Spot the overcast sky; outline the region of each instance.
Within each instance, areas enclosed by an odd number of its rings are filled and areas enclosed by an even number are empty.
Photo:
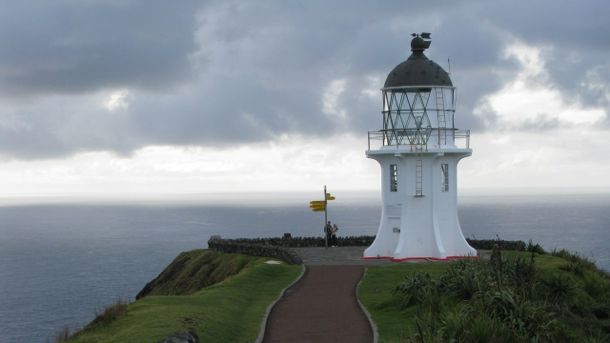
[[[447,69],[450,58],[452,83],[458,88],[457,127],[472,130],[473,155],[460,164],[459,176],[461,188],[570,187],[610,188],[610,29],[608,1],[381,1],[166,1],[94,0],[16,1],[0,0],[0,196],[79,194],[149,194],[311,190],[325,183],[338,190],[377,190],[380,184],[377,162],[365,158],[367,131],[381,128],[381,88],[388,73],[408,56],[411,32],[432,32],[432,44],[426,55]]]

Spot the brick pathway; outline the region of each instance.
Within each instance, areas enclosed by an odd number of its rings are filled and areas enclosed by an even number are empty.
[[[307,265],[307,269],[303,277],[294,286],[287,290],[284,296],[274,307],[267,322],[267,326],[263,342],[315,342],[319,343],[328,342],[336,343],[345,342],[373,342],[373,335],[369,322],[356,301],[356,286],[364,273],[364,265]]]

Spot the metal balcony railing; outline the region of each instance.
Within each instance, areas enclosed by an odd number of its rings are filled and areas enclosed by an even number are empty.
[[[376,150],[386,146],[407,147],[414,151],[426,150],[429,148],[455,148],[470,149],[470,130],[444,129],[433,128],[426,144],[414,144],[410,143],[406,136],[408,131],[407,129],[368,131],[368,150]],[[440,140],[443,136],[443,141]]]

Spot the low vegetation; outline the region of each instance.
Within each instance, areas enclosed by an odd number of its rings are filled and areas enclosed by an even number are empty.
[[[181,254],[150,285],[148,293],[135,302],[104,310],[99,314],[105,319],[95,320],[67,341],[76,342],[155,342],[177,331],[190,330],[196,331],[202,342],[251,342],[256,339],[267,306],[279,295],[280,291],[293,281],[301,272],[301,266],[282,264],[266,264],[267,258],[222,253],[206,250],[196,250]],[[208,286],[200,286],[216,280],[220,281]]]
[[[610,278],[587,259],[563,250],[547,254],[537,245],[529,243],[526,247],[527,252],[505,251],[496,250],[489,261],[477,260],[462,260],[446,264],[432,263],[370,268],[360,288],[359,296],[371,313],[379,328],[380,342],[610,342]]]
[[[96,311],[95,317],[93,321],[87,325],[86,329],[91,329],[97,327],[102,327],[107,325],[113,322],[119,318],[127,314],[128,307],[129,301],[125,300],[119,298],[115,303],[108,306],[100,311]]]
[[[285,247],[324,247],[326,243],[324,237],[293,237],[288,233],[283,237],[249,238],[226,239],[214,238],[210,240],[218,239],[228,243]],[[498,246],[503,250],[526,251],[536,248],[543,249],[537,244],[528,243],[518,240],[503,240],[499,238],[486,240],[475,239],[466,239],[470,245],[476,249],[480,249],[491,250],[493,246]],[[370,246],[373,242],[376,236],[370,236],[365,235],[361,236],[341,236],[337,237],[337,246]]]
[[[127,314],[128,304],[129,304],[128,300],[124,300],[119,298],[116,302],[108,306],[101,310],[95,312],[95,318],[82,330],[89,331],[106,326],[119,318]],[[78,332],[72,332],[68,326],[64,326],[60,331],[56,333],[52,342],[56,343],[67,342],[78,334]]]
[[[294,237],[287,235],[283,237],[251,238],[245,238],[231,239],[225,240],[235,243],[252,244],[270,246],[293,247],[324,247],[326,244],[324,237]],[[371,245],[375,238],[375,236],[337,236],[337,242],[339,246],[367,246]]]
[[[212,250],[226,253],[237,254],[243,254],[253,256],[270,257],[278,259],[290,264],[302,264],[302,259],[291,249],[282,246],[259,244],[251,242],[243,242],[235,240],[228,240],[217,238],[213,238],[208,241],[208,247]]]

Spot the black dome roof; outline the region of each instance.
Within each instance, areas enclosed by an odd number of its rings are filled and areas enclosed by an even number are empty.
[[[447,72],[435,62],[427,58],[423,52],[430,44],[429,40],[425,40],[418,35],[411,41],[412,54],[408,59],[397,66],[390,72],[385,81],[384,88],[393,87],[424,86],[452,86],[452,82]],[[425,38],[429,38],[429,34],[422,34]]]

